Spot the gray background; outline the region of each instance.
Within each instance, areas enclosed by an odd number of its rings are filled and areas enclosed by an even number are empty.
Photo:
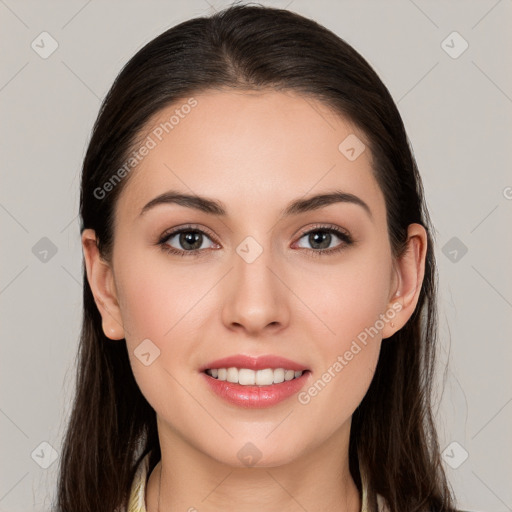
[[[512,406],[511,363],[512,300],[511,241],[512,177],[511,170],[512,94],[511,37],[512,0],[466,1],[328,1],[286,0],[261,3],[290,9],[319,21],[355,47],[371,64],[392,93],[405,122],[423,180],[437,235],[436,248],[440,277],[441,364],[449,362],[444,394],[439,386],[439,406],[436,414],[447,473],[461,508],[473,511],[503,512],[512,510]],[[0,102],[2,116],[1,133],[0,245],[1,383],[0,413],[1,451],[0,512],[48,511],[55,488],[58,460],[44,470],[39,464],[51,461],[52,448],[59,454],[73,390],[77,346],[81,315],[81,250],[78,219],[79,178],[81,162],[100,103],[124,63],[148,41],[175,24],[195,16],[211,14],[229,4],[224,1],[28,1],[0,0],[1,39]],[[42,46],[40,35],[45,30],[59,43],[56,51],[45,60],[30,47],[33,41]],[[466,40],[470,47],[458,56]]]

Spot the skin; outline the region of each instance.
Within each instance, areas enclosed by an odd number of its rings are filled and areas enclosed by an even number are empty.
[[[401,328],[415,311],[424,274],[427,232],[418,224],[409,225],[408,249],[402,258],[394,260],[388,238],[384,197],[372,173],[368,149],[351,162],[337,148],[350,133],[365,141],[364,135],[321,103],[290,92],[241,92],[216,90],[195,96],[199,104],[154,148],[132,172],[116,206],[113,257],[110,263],[99,258],[93,230],[84,230],[82,240],[88,279],[103,320],[104,333],[113,340],[126,339],[134,375],[142,392],[157,413],[162,459],[150,476],[146,492],[147,512],[157,512],[158,478],[162,478],[160,510],[239,511],[360,511],[361,501],[348,467],[348,447],[352,414],[365,395],[373,377],[382,341]],[[306,365],[311,371],[306,390],[349,349],[355,337],[396,304],[402,309],[362,349],[306,406],[298,402],[297,395],[265,409],[243,409],[223,401],[209,390],[197,368],[215,359],[236,354],[277,354]],[[221,200],[229,214],[223,219],[176,204],[160,205],[140,216],[140,210],[149,201],[169,188]],[[166,253],[155,243],[165,231],[188,222],[208,231],[202,240],[202,256],[179,256]],[[355,194],[370,206],[372,218],[356,204],[338,203],[283,219],[279,213],[291,200],[335,189]],[[356,242],[337,253],[313,257],[322,248],[305,235],[317,223],[337,226],[348,230]],[[249,235],[261,245],[263,253],[251,264],[240,257],[235,248]],[[146,337],[158,347],[161,355],[147,367],[132,353]],[[257,447],[262,456],[254,466],[246,467],[236,455],[249,441]],[[144,135],[170,117],[179,105],[172,105],[153,118]],[[186,252],[177,235],[167,243]],[[333,233],[329,247],[345,244]]]

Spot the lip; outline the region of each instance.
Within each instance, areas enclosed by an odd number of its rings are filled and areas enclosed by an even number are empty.
[[[232,367],[241,368],[245,368],[255,370],[262,370],[268,368],[274,368],[272,369],[282,368],[286,370],[303,371],[309,370],[306,366],[286,358],[275,355],[249,356],[241,354],[236,355],[223,358],[210,362],[200,368],[199,371],[203,372],[208,369],[228,368]]]
[[[242,385],[225,381],[220,381],[204,372],[200,373],[202,377],[213,392],[223,399],[232,404],[244,408],[264,408],[273,406],[289,398],[299,392],[306,384],[309,380],[311,372],[307,370],[300,377],[280,383],[266,386],[248,385]]]
[[[306,384],[309,379],[311,372],[305,365],[283,357],[275,355],[250,356],[240,354],[211,361],[200,368],[201,375],[210,389],[223,399],[236,406],[246,408],[261,408],[270,407],[283,401],[300,391]],[[303,371],[302,375],[289,381],[265,386],[251,385],[242,385],[225,381],[221,381],[207,374],[205,370],[210,369],[227,368],[232,367],[256,370],[283,368],[285,370]]]

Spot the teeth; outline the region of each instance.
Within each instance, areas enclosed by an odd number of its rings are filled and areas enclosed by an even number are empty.
[[[237,382],[242,385],[256,385],[256,372],[249,369],[242,369],[238,370],[235,368],[229,370],[234,370],[236,380],[232,380],[232,382]]]
[[[284,369],[279,368],[279,369],[274,370],[274,383],[280,383],[284,382]]]
[[[282,368],[273,369],[269,368],[255,371],[250,369],[231,367],[229,368],[210,369],[206,370],[207,374],[222,381],[226,381],[243,385],[252,385],[265,386],[284,382],[300,377],[303,373],[302,371],[286,370]]]

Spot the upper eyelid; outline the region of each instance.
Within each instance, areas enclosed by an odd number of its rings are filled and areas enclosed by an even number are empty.
[[[182,232],[193,231],[198,231],[208,235],[212,238],[216,238],[216,236],[212,234],[212,232],[206,228],[195,224],[186,225],[168,229],[160,236],[160,241],[164,241],[173,236]]]
[[[302,236],[312,231],[321,230],[323,229],[326,230],[332,229],[334,231],[340,231],[346,235],[350,235],[350,233],[347,229],[337,225],[328,223],[316,223],[311,226],[300,232],[300,236]]]

